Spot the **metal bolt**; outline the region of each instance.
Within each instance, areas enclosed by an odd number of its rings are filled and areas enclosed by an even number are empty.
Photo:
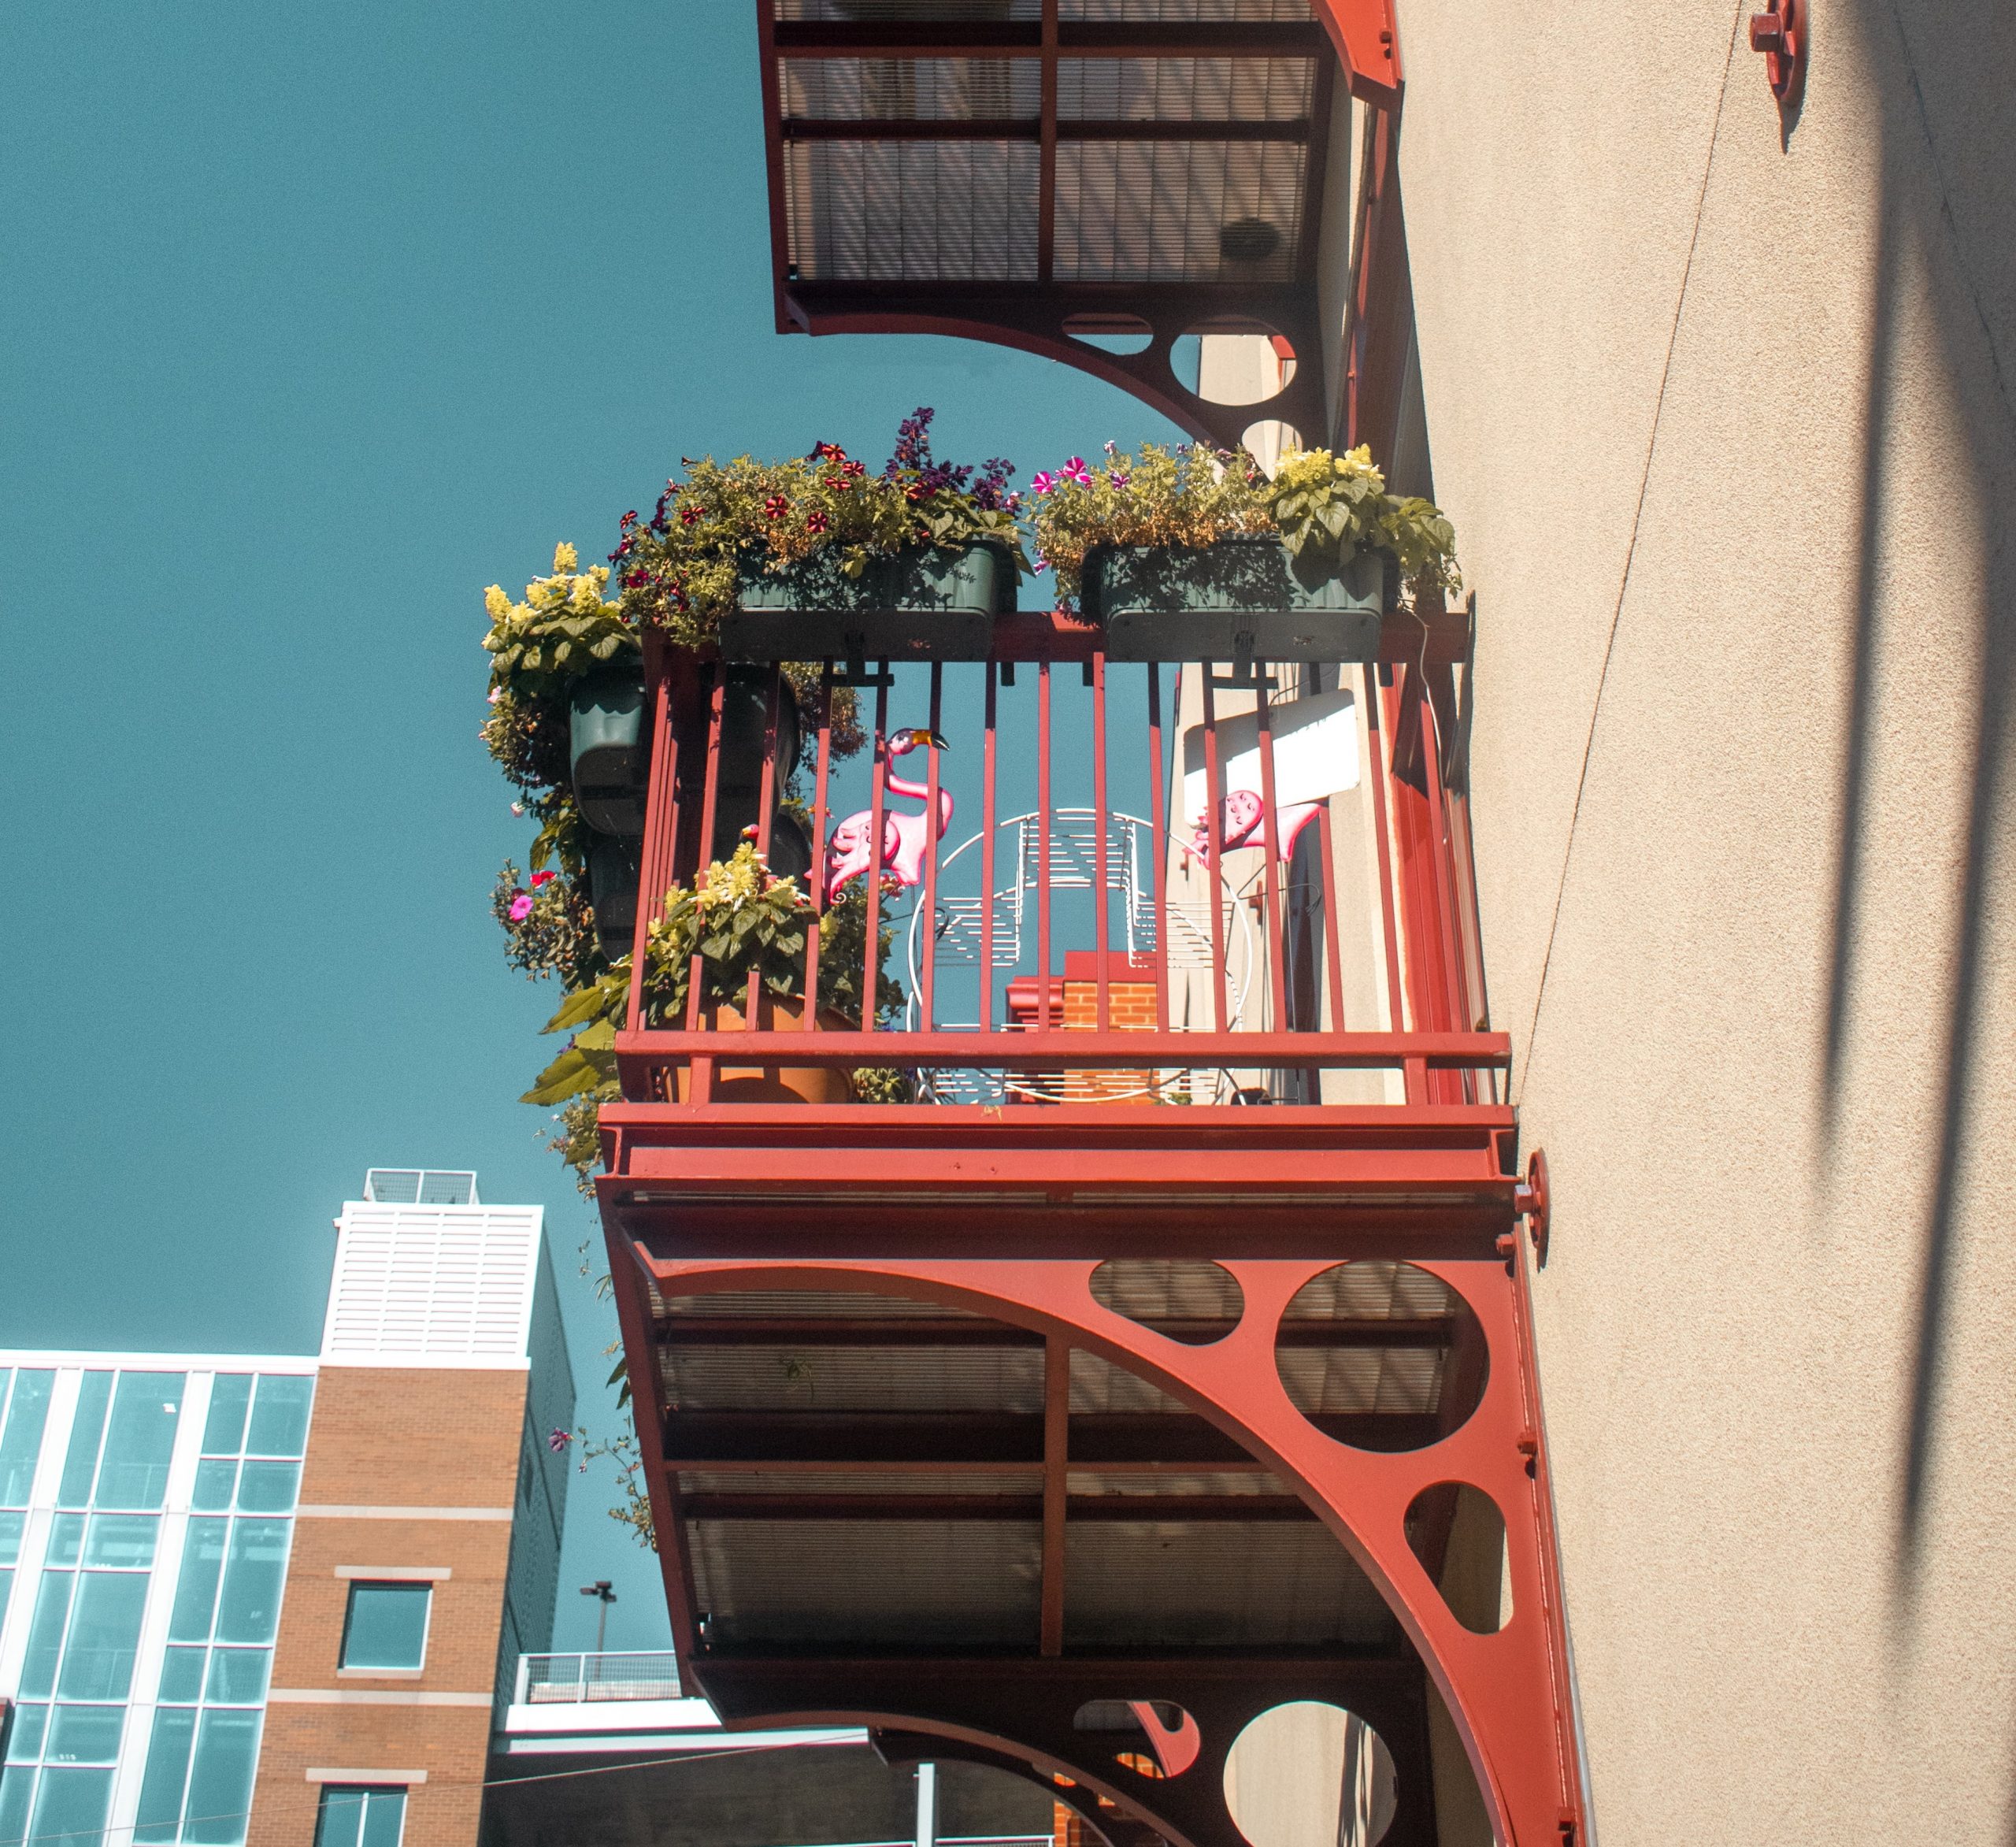
[[[1752,14],[1749,24],[1749,41],[1752,51],[1783,56],[1788,52],[1784,19],[1780,13],[1773,12]]]

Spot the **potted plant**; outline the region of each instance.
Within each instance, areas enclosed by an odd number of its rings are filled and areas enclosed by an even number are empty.
[[[1079,457],[1034,477],[1033,533],[1040,556],[1055,569],[1061,594],[1102,625],[1110,658],[1132,660],[1262,659],[1332,661],[1374,659],[1385,610],[1426,587],[1452,588],[1457,582],[1449,524],[1429,501],[1390,496],[1368,451],[1291,452],[1270,482],[1250,458],[1193,446],[1143,445],[1138,459],[1108,446],[1106,460],[1095,469]]]
[[[625,614],[690,647],[716,647],[727,661],[986,658],[995,616],[1014,608],[1017,576],[1028,569],[1016,521],[1021,499],[1007,487],[1012,465],[997,458],[976,469],[933,461],[928,441],[932,410],[923,406],[902,424],[895,452],[879,476],[836,445],[821,442],[805,458],[765,463],[743,455],[723,465],[709,458],[689,464],[686,478],[669,482],[650,521],[627,520],[615,558]]]
[[[647,1025],[679,1030],[687,1022],[695,957],[699,958],[701,1029],[717,1033],[795,1029],[802,1025],[807,933],[813,916],[812,901],[800,879],[775,873],[748,841],[725,861],[711,864],[704,882],[673,886],[648,930],[642,1014]],[[569,1044],[521,1100],[544,1105],[615,1096],[614,1036],[627,1012],[631,975],[627,959],[567,999],[544,1030],[570,1032]],[[860,1026],[866,936],[865,890],[858,881],[828,907],[821,920],[820,1022],[831,1030]],[[713,1088],[717,1100],[843,1103],[854,1100],[858,1085],[880,1096],[889,1094],[884,1074],[781,1064],[719,1066]],[[891,1019],[904,1004],[901,985],[878,970],[876,1019]],[[758,982],[758,1018],[752,1029],[745,1015],[750,975]],[[885,954],[892,933],[885,922],[877,931]],[[678,1101],[688,1096],[684,1071],[676,1081]]]

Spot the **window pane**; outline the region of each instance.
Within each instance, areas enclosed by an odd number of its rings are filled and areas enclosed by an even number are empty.
[[[324,1786],[318,1808],[316,1847],[398,1847],[402,1828],[406,1791],[396,1788],[368,1788]]]
[[[206,1456],[235,1456],[240,1452],[253,1381],[250,1374],[218,1374],[214,1378],[202,1452]]]
[[[368,1793],[363,1790],[324,1785],[318,1804],[315,1847],[357,1847],[361,1834],[364,1808]]]
[[[165,1651],[158,1697],[164,1702],[196,1702],[202,1696],[206,1652],[202,1648],[171,1647]]]
[[[72,1573],[45,1571],[41,1578],[30,1632],[20,1691],[26,1697],[45,1696],[54,1691],[55,1675],[75,1578]]]
[[[18,1561],[20,1544],[25,1526],[25,1513],[17,1511],[0,1512],[0,1565],[12,1565]]]
[[[117,1705],[58,1705],[54,1710],[44,1761],[54,1763],[100,1764],[113,1763],[117,1759],[126,1708]]]
[[[44,1768],[39,1779],[29,1830],[37,1847],[101,1847],[113,1772],[110,1769]]]
[[[17,1708],[7,1749],[9,1762],[34,1762],[39,1758],[50,1709],[46,1704],[24,1704]],[[5,1839],[4,1832],[0,1832],[0,1839]]]
[[[139,1844],[173,1841],[178,1830],[182,1810],[182,1797],[197,1717],[193,1709],[164,1708],[157,1712],[140,1798],[134,1839]]]
[[[365,1805],[361,1847],[399,1847],[406,1797],[404,1790],[378,1790],[369,1792]]]
[[[205,1459],[198,1463],[191,1505],[198,1511],[228,1511],[233,1502],[239,1463],[230,1459]]]
[[[23,1765],[0,1773],[0,1841],[18,1841],[28,1834],[28,1818],[29,1802],[36,1773],[32,1766]]]
[[[272,1656],[269,1649],[219,1649],[211,1652],[207,1701],[225,1704],[258,1704],[264,1701],[268,1667]]]
[[[247,1512],[291,1512],[294,1508],[301,1470],[299,1463],[275,1461],[246,1461],[242,1467],[238,1490],[239,1507]]]
[[[304,1454],[313,1384],[313,1378],[302,1375],[261,1375],[245,1447],[249,1454],[298,1458]]]
[[[65,1506],[87,1505],[113,1376],[109,1372],[87,1372],[83,1375],[76,1416],[59,1489],[59,1501]]]
[[[47,1565],[68,1567],[79,1563],[85,1524],[84,1515],[65,1512],[54,1516],[45,1560]]]
[[[223,1642],[270,1643],[275,1634],[284,1574],[288,1534],[287,1522],[241,1519],[234,1523],[218,1611],[214,1638]]]
[[[258,1742],[260,1714],[249,1712],[206,1711],[202,1715],[187,1803],[183,1840],[210,1847],[232,1847],[244,1838]]]
[[[425,1584],[356,1582],[351,1586],[341,1664],[346,1667],[418,1668],[422,1663],[432,1586]]]
[[[83,1561],[89,1565],[144,1569],[153,1564],[158,1523],[156,1516],[143,1515],[98,1515],[91,1519]]]
[[[18,1371],[8,1408],[4,1431],[0,1431],[0,1505],[23,1506],[26,1504],[44,1427],[54,1377],[52,1370]]]
[[[161,1507],[186,1383],[184,1374],[128,1372],[120,1375],[109,1422],[94,1504],[100,1506],[153,1509]]]
[[[0,1567],[0,1624],[4,1624],[6,1611],[10,1598],[14,1573],[12,1568]]]
[[[58,1691],[65,1698],[124,1699],[129,1690],[148,1580],[145,1574],[88,1572],[81,1575],[71,1616]]]
[[[171,1640],[199,1642],[208,1641],[225,1548],[228,1522],[221,1519],[193,1518],[190,1520],[170,1628]]]

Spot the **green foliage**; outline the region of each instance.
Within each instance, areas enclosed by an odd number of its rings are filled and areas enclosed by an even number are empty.
[[[1394,553],[1409,590],[1459,588],[1451,524],[1430,502],[1391,496],[1364,447],[1339,457],[1325,450],[1290,452],[1270,483],[1250,457],[1189,444],[1172,449],[1146,443],[1137,456],[1107,449],[1105,462],[1095,468],[1074,457],[1058,471],[1036,474],[1030,531],[1038,553],[1056,572],[1061,602],[1073,605],[1080,595],[1085,554],[1096,544],[1201,549],[1228,536],[1277,531],[1292,554],[1345,564],[1365,545]]]
[[[513,861],[507,860],[500,871],[492,899],[493,913],[507,938],[506,961],[533,980],[558,975],[564,988],[574,991],[591,982],[609,966],[596,942],[594,914],[578,884],[548,873],[535,873],[528,883]]]
[[[810,901],[797,880],[770,873],[751,845],[744,843],[728,862],[713,862],[702,885],[671,887],[662,914],[649,927],[642,1015],[647,1025],[676,1029],[684,1025],[695,954],[700,955],[702,1007],[740,1003],[753,971],[766,992],[791,1000],[802,999]],[[598,1113],[601,1104],[620,1096],[613,1041],[627,1015],[632,979],[627,955],[568,996],[542,1031],[570,1037],[520,1101],[559,1108],[560,1131],[548,1144],[576,1171],[584,1193],[593,1193],[593,1170],[599,1159]],[[821,918],[821,1007],[859,1026],[866,940],[866,893],[857,881]],[[879,921],[876,1019],[891,1019],[905,1003],[901,985],[879,971],[894,940],[886,913]],[[876,1072],[868,1074],[873,1101],[908,1100],[906,1074]]]
[[[810,899],[799,880],[770,873],[753,845],[745,842],[727,862],[716,861],[698,886],[675,885],[667,892],[662,914],[648,926],[645,1011],[650,1024],[681,1027],[687,1015],[693,957],[700,957],[702,1006],[739,1005],[753,973],[765,992],[791,1000],[802,997],[808,929],[814,916]],[[858,1027],[861,1024],[866,925],[865,890],[856,882],[821,918],[820,1004]],[[903,1004],[901,985],[877,972],[877,1018],[888,1018]],[[878,933],[884,958],[893,939],[885,911]],[[898,888],[885,881],[884,892],[892,897]]]
[[[932,462],[926,432],[932,413],[922,409],[906,423],[895,456],[880,476],[833,444],[818,443],[808,457],[765,462],[744,454],[722,465],[710,457],[688,462],[686,478],[669,481],[649,522],[628,521],[616,555],[623,610],[634,626],[654,626],[680,645],[702,646],[717,633],[721,617],[736,606],[741,577],[750,570],[776,573],[821,555],[831,555],[847,577],[858,579],[872,560],[919,544],[951,545],[991,539],[1008,546],[1026,573],[1016,514],[1019,498],[1006,491],[1007,464],[993,463],[969,486],[973,470]]]
[[[1265,479],[1248,457],[1217,452],[1199,444],[1174,447],[1147,442],[1137,455],[1116,452],[1109,443],[1105,462],[1094,469],[1075,456],[1054,473],[1039,473],[1034,479],[1031,533],[1038,555],[1054,569],[1061,603],[1073,606],[1080,595],[1084,556],[1093,545],[1205,547],[1225,536],[1268,529],[1269,522],[1261,498]]]
[[[513,604],[498,585],[488,587],[484,599],[492,625],[483,644],[492,657],[492,687],[520,703],[548,700],[565,694],[585,673],[639,654],[641,644],[619,605],[603,597],[611,573],[606,565],[578,572],[576,547],[564,542],[555,549],[553,574],[527,584],[524,601]]]
[[[1369,447],[1362,446],[1340,456],[1321,449],[1286,454],[1263,496],[1269,515],[1290,553],[1347,564],[1361,548],[1369,546],[1395,554],[1403,582],[1416,592],[1430,587],[1450,593],[1460,589],[1452,526],[1433,504],[1420,496],[1399,499],[1386,492],[1384,474],[1372,463]]]

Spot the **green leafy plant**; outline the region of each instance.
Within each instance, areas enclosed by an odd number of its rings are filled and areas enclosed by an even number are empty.
[[[802,998],[808,929],[814,916],[810,898],[799,880],[770,873],[752,844],[745,842],[728,862],[714,862],[702,884],[673,886],[648,929],[642,1016],[647,1025],[678,1029],[686,1024],[695,955],[700,958],[701,1007],[742,1006],[751,973],[765,992],[794,1002]],[[592,1170],[599,1157],[598,1115],[601,1104],[621,1096],[613,1043],[628,1013],[632,975],[626,956],[569,995],[542,1031],[570,1037],[521,1101],[560,1107],[561,1130],[549,1144],[578,1174],[584,1192],[593,1194]],[[867,934],[865,888],[857,881],[821,917],[820,1000],[821,1007],[854,1027],[861,1025]],[[880,971],[894,939],[886,910],[879,921],[876,1014],[878,1022],[892,1019],[905,1003],[902,985]],[[908,1101],[912,1093],[906,1074],[856,1074],[857,1089],[870,1101]],[[894,881],[884,881],[885,896],[895,896]]]
[[[1136,454],[1120,452],[1108,443],[1103,462],[1094,467],[1075,455],[1054,471],[1040,471],[1033,478],[1029,525],[1038,558],[1054,570],[1061,602],[1073,605],[1080,594],[1084,556],[1095,543],[1201,548],[1226,536],[1272,529],[1264,502],[1265,477],[1251,458],[1195,445],[1166,446],[1147,442]]]
[[[1415,592],[1430,587],[1449,593],[1460,589],[1452,526],[1432,502],[1420,497],[1397,498],[1386,492],[1384,473],[1372,462],[1369,447],[1361,446],[1340,456],[1322,448],[1285,454],[1262,496],[1266,510],[1290,554],[1347,563],[1363,547],[1373,547],[1395,554],[1403,583]]]
[[[505,862],[492,895],[492,912],[506,935],[506,962],[534,980],[556,975],[567,990],[580,989],[595,980],[609,966],[596,941],[594,914],[579,884],[547,871],[536,871],[527,879],[511,860]]]
[[[1012,465],[997,458],[975,469],[933,461],[928,442],[932,410],[922,406],[902,425],[895,454],[879,476],[832,443],[818,443],[808,456],[779,462],[689,460],[685,479],[669,480],[650,520],[627,515],[613,562],[624,613],[634,626],[653,626],[682,645],[703,645],[717,634],[721,617],[735,606],[742,577],[752,569],[776,573],[819,556],[829,556],[847,577],[859,578],[872,559],[921,544],[949,545],[991,539],[1007,546],[1027,573],[1017,518],[1021,498],[1006,487]]]
[[[1084,561],[1095,544],[1203,549],[1226,537],[1278,532],[1292,555],[1342,566],[1366,545],[1394,553],[1409,592],[1458,588],[1452,528],[1440,511],[1425,499],[1392,497],[1364,447],[1339,457],[1325,450],[1290,452],[1270,482],[1250,456],[1194,445],[1143,444],[1138,455],[1119,452],[1109,443],[1103,461],[1095,467],[1080,456],[1033,477],[1030,528],[1038,558],[1054,569],[1062,603],[1074,605],[1081,592]]]

